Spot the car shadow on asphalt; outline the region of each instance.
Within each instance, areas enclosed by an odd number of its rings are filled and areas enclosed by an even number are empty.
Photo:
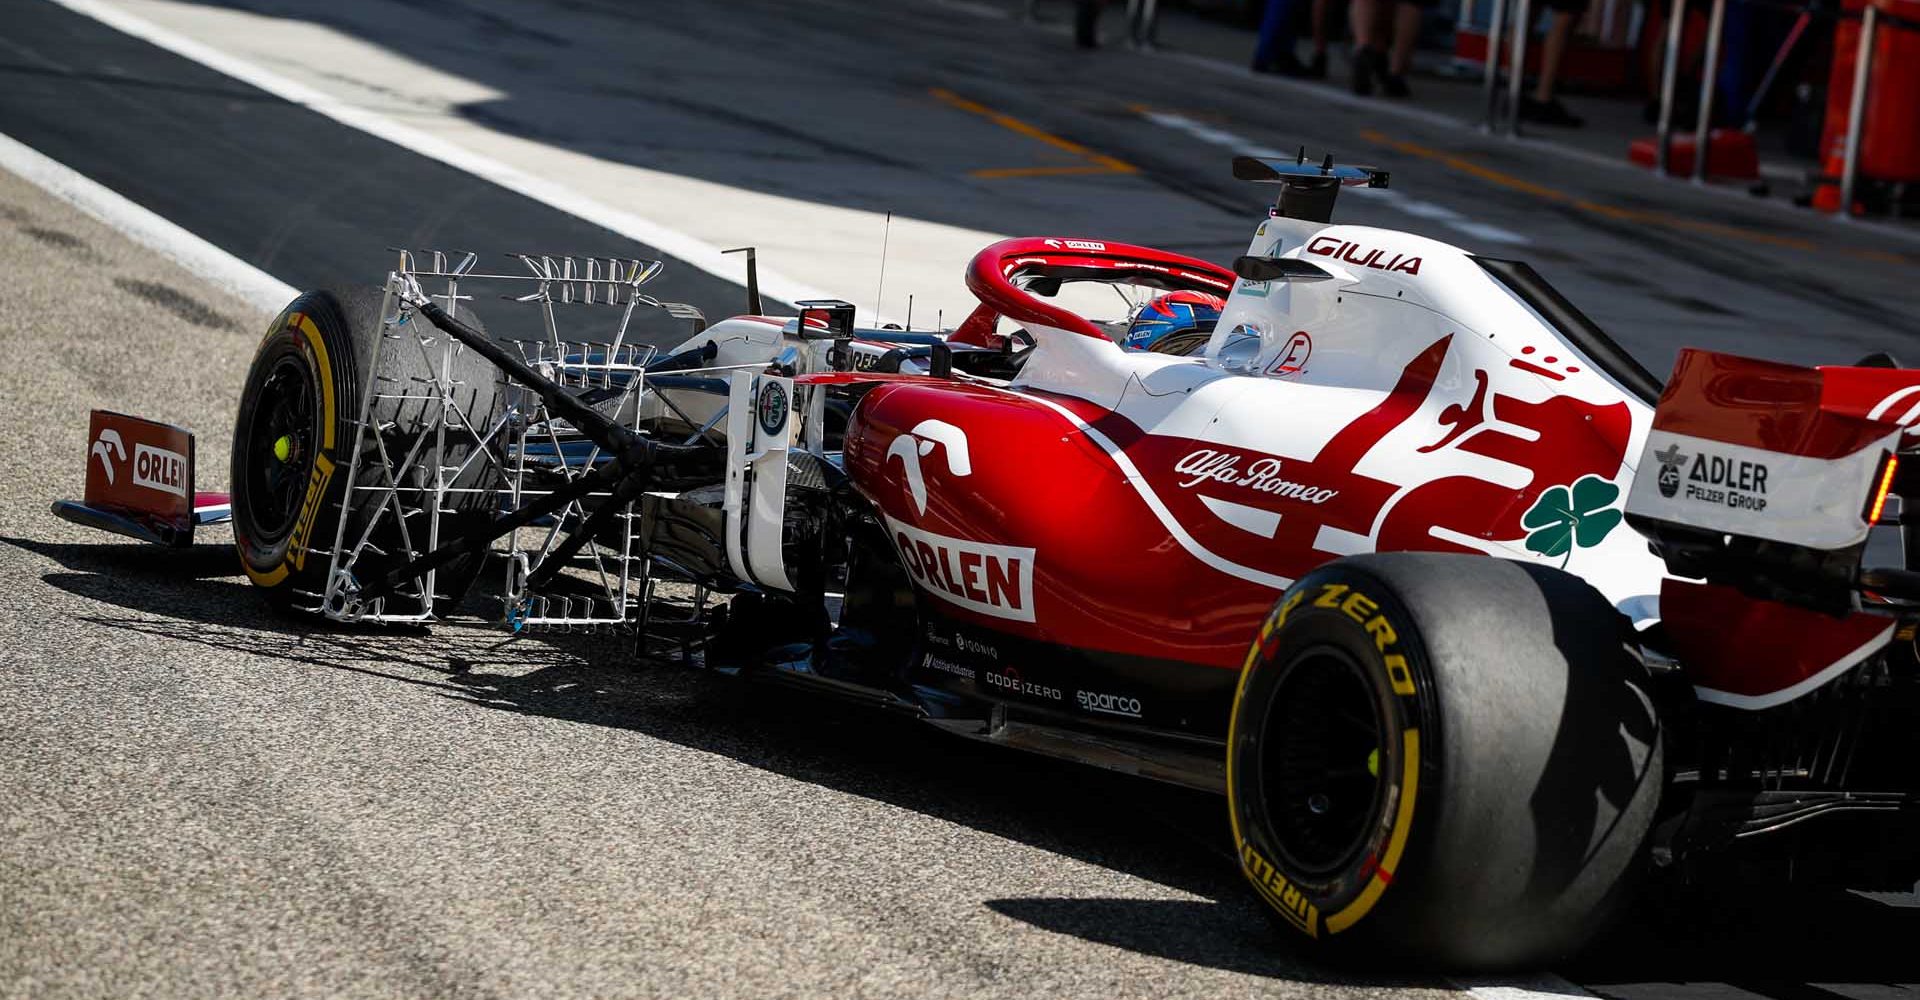
[[[1046,930],[1153,957],[1253,975],[1298,978],[1284,959],[1275,954],[1274,940],[1291,932],[1278,930],[1250,895],[1214,901],[1122,898],[1016,898],[988,900],[985,905],[997,913]],[[1433,985],[1414,978],[1395,981],[1370,970],[1366,982],[1410,986]]]
[[[958,739],[902,717],[637,656],[632,636],[618,633],[537,633],[521,636],[464,622],[425,628],[358,627],[274,614],[252,593],[225,544],[170,550],[138,544],[60,544],[0,536],[0,542],[51,560],[63,567],[40,578],[51,588],[132,613],[82,616],[96,626],[390,681],[490,710],[629,730],[798,780],[887,803],[1175,889],[1194,898],[1005,898],[984,901],[996,913],[1045,930],[1151,956],[1229,971],[1301,981],[1389,986],[1441,985],[1429,978],[1329,969],[1307,959],[1296,941],[1274,929],[1237,874],[1220,798]],[[1899,908],[1848,894],[1765,893],[1703,888],[1645,899],[1565,973],[1617,1000],[1651,999],[1646,983],[1719,982],[1783,1000],[1839,1000],[1809,983],[1910,982],[1920,978],[1915,951],[1891,943],[1920,940],[1920,908]]]
[[[1213,796],[965,741],[910,720],[818,696],[637,656],[632,635],[614,633],[510,633],[464,622],[424,628],[356,627],[273,613],[241,578],[229,546],[203,545],[177,550],[126,544],[63,544],[0,536],[1,543],[50,559],[62,568],[40,576],[49,587],[129,614],[108,612],[79,616],[90,625],[262,658],[277,667],[320,667],[393,682],[495,711],[625,729],[820,786],[893,805],[1174,889],[1193,898],[999,899],[985,902],[993,911],[1042,929],[1184,963],[1297,981],[1388,986],[1432,985],[1432,980],[1341,972],[1315,965],[1295,943],[1272,928],[1233,864],[1223,800]],[[485,611],[472,600],[463,610]]]

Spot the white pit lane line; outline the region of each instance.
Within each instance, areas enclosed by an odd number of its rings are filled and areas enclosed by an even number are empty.
[[[739,285],[747,281],[744,258],[724,255],[720,246],[596,200],[564,185],[535,176],[503,162],[369,110],[348,103],[247,60],[240,59],[99,0],[51,0],[61,6],[333,120],[478,177],[553,208],[594,223],[698,269]],[[786,302],[835,297],[761,266],[757,277],[764,296]]]
[[[1525,245],[1532,242],[1529,238],[1505,228],[1473,220],[1458,212],[1441,205],[1409,198],[1389,189],[1355,188],[1354,190],[1417,218],[1433,221],[1478,241],[1511,245]],[[1229,149],[1239,154],[1264,158],[1281,158],[1296,154],[1261,146],[1237,134],[1176,114],[1148,111],[1142,116],[1156,124],[1182,132],[1196,139]]]
[[[1453,979],[1453,984],[1478,1000],[1594,1000],[1597,995],[1559,976],[1544,974],[1520,978],[1496,978],[1471,980]]]
[[[185,229],[15,139],[0,132],[0,167],[25,179],[178,264],[197,277],[268,314],[274,314],[299,294],[297,290]]]

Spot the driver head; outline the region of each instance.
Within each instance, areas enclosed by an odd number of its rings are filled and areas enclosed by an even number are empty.
[[[1119,345],[1130,351],[1157,351],[1180,354],[1189,353],[1192,347],[1204,345],[1215,327],[1225,303],[1220,297],[1198,291],[1176,291],[1161,295],[1144,304],[1132,317]]]

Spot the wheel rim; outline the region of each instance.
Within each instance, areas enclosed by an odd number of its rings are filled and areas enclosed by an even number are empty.
[[[283,357],[273,366],[262,386],[244,441],[247,484],[245,511],[253,532],[263,544],[276,541],[291,531],[303,506],[319,437],[314,382],[309,367],[297,356]]]
[[[1260,795],[1282,862],[1294,873],[1311,878],[1334,876],[1354,864],[1370,839],[1383,807],[1381,712],[1360,664],[1342,649],[1324,646],[1300,652],[1283,669],[1273,691],[1274,702],[1261,740]]]

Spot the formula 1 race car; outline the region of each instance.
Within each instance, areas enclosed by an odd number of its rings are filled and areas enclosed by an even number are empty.
[[[1920,801],[1920,668],[1913,644],[1920,572],[1861,567],[1870,528],[1901,522],[1920,403],[1920,373],[1875,360],[1820,370],[1686,350],[1664,388],[1530,268],[1397,231],[1330,224],[1341,187],[1387,183],[1377,169],[1239,158],[1236,176],[1278,186],[1278,201],[1232,269],[1149,248],[1088,239],[1014,238],[981,250],[965,275],[980,307],[952,332],[861,330],[846,303],[803,302],[796,317],[738,315],[665,352],[625,342],[650,265],[619,261],[491,276],[445,258],[403,255],[380,291],[311,291],[287,306],[258,350],[238,407],[229,498],[194,494],[191,437],[177,428],[96,412],[86,500],[55,505],[64,517],[176,545],[198,524],[230,519],[244,570],[270,604],[343,622],[420,622],[453,613],[483,574],[499,581],[489,606],[510,629],[624,627],[700,649],[707,667],[827,692],[924,719],[951,733],[1225,793],[1241,868],[1280,923],[1326,949],[1448,968],[1538,966],[1578,949],[1646,874],[1722,868],[1867,888],[1910,887],[1920,875],[1912,838]],[[1068,302],[1072,288],[1107,286],[1227,298],[1200,351],[1132,351]],[[489,335],[465,290],[492,283],[539,311],[546,334],[519,341]],[[560,340],[564,303],[612,305],[623,319],[597,343]]]

